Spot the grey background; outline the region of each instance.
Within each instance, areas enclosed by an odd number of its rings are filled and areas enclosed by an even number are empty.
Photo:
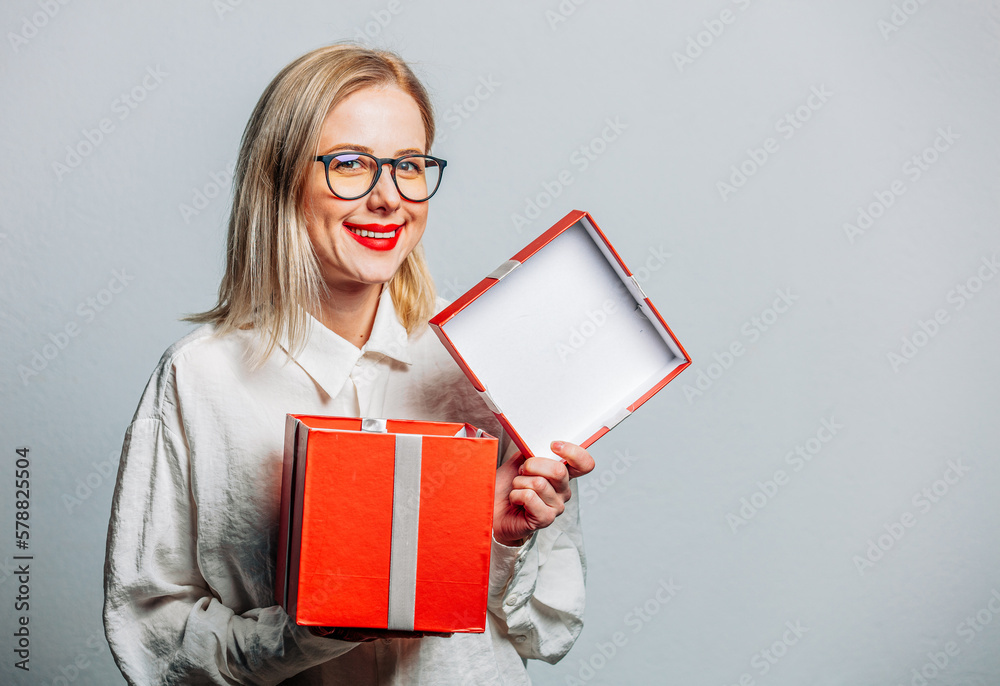
[[[228,183],[216,194],[211,175],[225,177],[252,106],[271,77],[290,60],[314,47],[351,37],[394,49],[411,61],[434,95],[441,136],[433,151],[450,160],[446,184],[434,201],[424,241],[440,290],[453,299],[571,209],[590,210],[695,361],[692,367],[591,449],[600,467],[580,485],[589,566],[586,628],[570,655],[557,665],[531,664],[536,684],[667,684],[868,685],[926,683],[975,686],[1000,684],[1000,619],[988,605],[1000,586],[997,339],[1000,278],[976,283],[977,268],[998,253],[1000,8],[996,2],[839,1],[583,2],[275,2],[71,3],[19,0],[2,4],[0,227],[2,350],[0,598],[0,682],[20,684],[121,684],[103,638],[100,618],[104,537],[120,444],[145,382],[164,348],[190,329],[176,317],[211,306],[221,276]],[[28,445],[32,461],[31,676],[13,670],[14,448]],[[850,239],[844,227],[898,179],[906,188],[864,234]],[[773,137],[767,161],[725,199],[717,184]],[[817,435],[825,419],[844,427],[796,472],[786,455]],[[513,221],[565,169],[572,179],[527,227]],[[114,127],[68,174],[55,169],[104,119]],[[828,95],[788,140],[775,124],[806,103],[814,87]],[[903,167],[936,143],[939,128],[957,135],[916,180]],[[778,492],[735,532],[730,518],[762,488]],[[884,533],[882,558],[859,569],[858,561]],[[781,657],[764,672],[761,653],[777,641]],[[706,47],[688,64],[674,58],[700,39]],[[607,144],[593,143],[611,119],[620,127]],[[134,89],[143,99],[126,111],[116,99]],[[581,145],[600,152],[585,170],[578,162]],[[900,365],[904,337],[923,345]],[[794,302],[768,314],[780,288]],[[911,514],[898,542],[885,532]],[[952,290],[972,278],[970,300]],[[788,477],[779,487],[766,484],[780,468]],[[948,317],[937,329],[927,323],[939,309]],[[745,352],[729,361],[723,354],[736,342]],[[106,291],[117,269],[127,285]],[[939,481],[935,503],[919,494]],[[979,613],[982,631],[962,630]],[[754,336],[754,316],[771,323]],[[808,629],[799,639],[785,623]]]

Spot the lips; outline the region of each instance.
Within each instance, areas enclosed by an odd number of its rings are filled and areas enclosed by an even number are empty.
[[[394,248],[400,236],[402,225],[390,224],[386,225],[372,224],[356,224],[343,222],[344,227],[352,237],[365,247],[375,250],[385,251]]]

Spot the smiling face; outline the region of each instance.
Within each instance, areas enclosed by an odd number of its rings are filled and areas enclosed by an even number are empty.
[[[321,273],[330,290],[355,292],[388,282],[408,255],[419,242],[426,225],[428,202],[416,203],[401,198],[392,180],[389,166],[384,166],[378,182],[371,192],[357,200],[344,200],[334,196],[327,184],[324,163],[315,161],[307,178],[303,201],[309,237],[320,262]],[[350,95],[330,112],[323,123],[318,155],[342,151],[360,151],[382,158],[396,158],[408,153],[426,154],[424,123],[415,100],[397,86],[366,88]],[[361,232],[390,235],[395,230],[393,238],[365,237]]]

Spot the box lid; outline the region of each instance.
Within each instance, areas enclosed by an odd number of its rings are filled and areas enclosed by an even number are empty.
[[[574,210],[430,320],[430,325],[524,454],[553,457],[548,445],[554,440],[566,440],[587,447],[666,385],[692,361],[613,247],[587,212]]]

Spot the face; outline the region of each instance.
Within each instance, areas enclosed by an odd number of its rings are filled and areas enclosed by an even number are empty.
[[[402,199],[392,180],[389,165],[384,166],[376,186],[367,195],[355,200],[344,200],[333,195],[328,186],[323,162],[315,161],[312,165],[304,195],[304,206],[309,236],[320,263],[323,278],[332,290],[357,291],[387,282],[420,240],[426,224],[428,202],[417,203]],[[345,150],[365,152],[381,158],[396,158],[408,153],[426,154],[424,125],[416,101],[398,87],[364,88],[346,98],[329,113],[323,124],[318,155]],[[363,230],[380,234],[395,232],[395,238],[365,238],[356,233]]]

